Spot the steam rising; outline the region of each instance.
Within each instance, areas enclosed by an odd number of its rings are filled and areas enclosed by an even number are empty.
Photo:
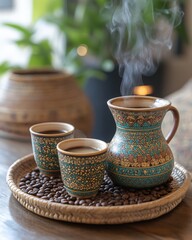
[[[114,42],[115,56],[119,64],[120,73],[122,77],[121,91],[122,95],[126,95],[130,94],[134,86],[140,85],[142,82],[142,75],[149,75],[155,72],[160,58],[162,49],[165,48],[171,49],[172,45],[171,36],[172,38],[172,32],[175,27],[180,24],[183,14],[174,0],[169,0],[165,1],[167,9],[158,8],[154,2],[157,0],[113,0],[107,7],[111,20],[108,26],[111,32],[113,41]]]

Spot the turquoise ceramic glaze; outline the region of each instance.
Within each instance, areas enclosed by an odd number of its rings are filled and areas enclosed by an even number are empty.
[[[41,123],[34,125],[30,128],[32,147],[34,156],[37,166],[42,174],[47,175],[60,175],[60,169],[57,151],[56,147],[58,143],[64,140],[71,138],[73,138],[74,134],[74,127],[71,125],[66,123],[54,122],[47,122],[45,123]],[[64,130],[64,132],[59,133],[55,134],[51,134],[43,133],[43,131],[47,131],[50,130]]]
[[[68,193],[73,196],[80,198],[86,198],[93,197],[97,194],[102,183],[104,178],[104,174],[106,167],[106,158],[107,144],[101,140],[86,138],[75,138],[77,139],[66,140],[61,142],[57,145],[59,161],[62,179],[65,187]],[[96,151],[84,152],[79,151],[75,152],[71,152],[70,149],[78,147],[79,150],[81,146],[84,147],[91,147],[97,150]]]
[[[107,155],[107,171],[114,183],[127,187],[140,188],[152,187],[166,182],[171,175],[174,164],[174,157],[168,143],[174,135],[178,126],[179,120],[179,115],[177,110],[173,107],[169,101],[153,97],[130,96],[128,97],[121,97],[112,99],[108,101],[108,104],[116,123],[116,132],[112,140],[109,145]],[[161,130],[161,124],[167,111],[172,111],[174,118],[173,128],[166,139],[165,138]]]
[[[75,157],[64,155],[61,153],[57,153],[59,154],[61,173],[62,179],[64,183],[65,187],[70,195],[78,197],[83,197],[83,198],[95,196],[97,193],[102,183],[104,178],[105,164],[105,160],[106,154],[104,154],[93,156]]]

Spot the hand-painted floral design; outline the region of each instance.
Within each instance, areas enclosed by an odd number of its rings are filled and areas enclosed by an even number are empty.
[[[101,155],[89,156],[81,156],[81,157],[66,155],[59,152],[58,154],[61,172],[62,179],[65,186],[67,190],[71,195],[79,197],[90,197],[96,195],[102,183],[104,178],[104,174],[106,166],[106,153],[100,154]]]
[[[59,174],[60,172],[60,170],[58,156],[56,147],[59,142],[66,139],[74,137],[73,136],[73,134],[57,137],[46,137],[40,136],[33,134],[35,135],[31,135],[33,151],[35,160],[38,167],[41,172],[42,173],[46,175],[52,175]]]
[[[174,158],[171,150],[166,141],[161,129],[161,125],[166,112],[169,111],[169,107],[159,107],[145,110],[145,109],[136,110],[132,109],[120,109],[111,105],[110,108],[116,123],[116,132],[112,140],[109,145],[107,155],[107,171],[112,180],[117,184],[127,187],[133,187],[138,188],[156,186],[166,181],[171,174],[174,164]]]

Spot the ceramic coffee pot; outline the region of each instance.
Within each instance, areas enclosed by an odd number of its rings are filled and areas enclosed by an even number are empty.
[[[137,188],[143,188],[155,186],[166,182],[169,178],[172,172],[174,165],[174,158],[171,150],[168,144],[173,137],[177,129],[179,122],[179,114],[176,108],[172,106],[168,100],[154,97],[142,96],[128,96],[124,97],[119,97],[111,99],[107,103],[110,109],[116,123],[116,132],[112,140],[109,145],[107,155],[107,171],[113,182],[121,186]],[[173,115],[174,121],[172,129],[166,138],[164,136],[161,129],[161,125],[164,117],[169,110]]]

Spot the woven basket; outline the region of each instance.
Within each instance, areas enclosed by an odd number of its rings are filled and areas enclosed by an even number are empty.
[[[80,223],[93,224],[119,224],[146,220],[156,218],[162,215],[167,213],[173,209],[181,202],[185,195],[190,185],[191,177],[189,173],[180,165],[176,164],[172,175],[173,177],[173,183],[174,187],[171,193],[157,200],[145,203],[129,205],[119,206],[100,207],[88,206],[80,206],[68,205],[59,203],[55,203],[35,197],[23,192],[19,188],[19,183],[21,178],[27,173],[33,170],[36,166],[33,155],[31,154],[17,160],[9,169],[7,175],[7,182],[14,196],[24,207],[33,212],[41,216],[57,220]]]
[[[78,86],[74,77],[62,71],[58,71],[53,69],[27,69],[25,70],[16,70],[12,72],[9,77],[0,82],[0,135],[20,139],[30,139],[29,128],[31,125],[42,122],[66,122],[75,126],[75,128],[80,130],[88,136],[91,134],[93,120],[91,104],[81,88]]]

